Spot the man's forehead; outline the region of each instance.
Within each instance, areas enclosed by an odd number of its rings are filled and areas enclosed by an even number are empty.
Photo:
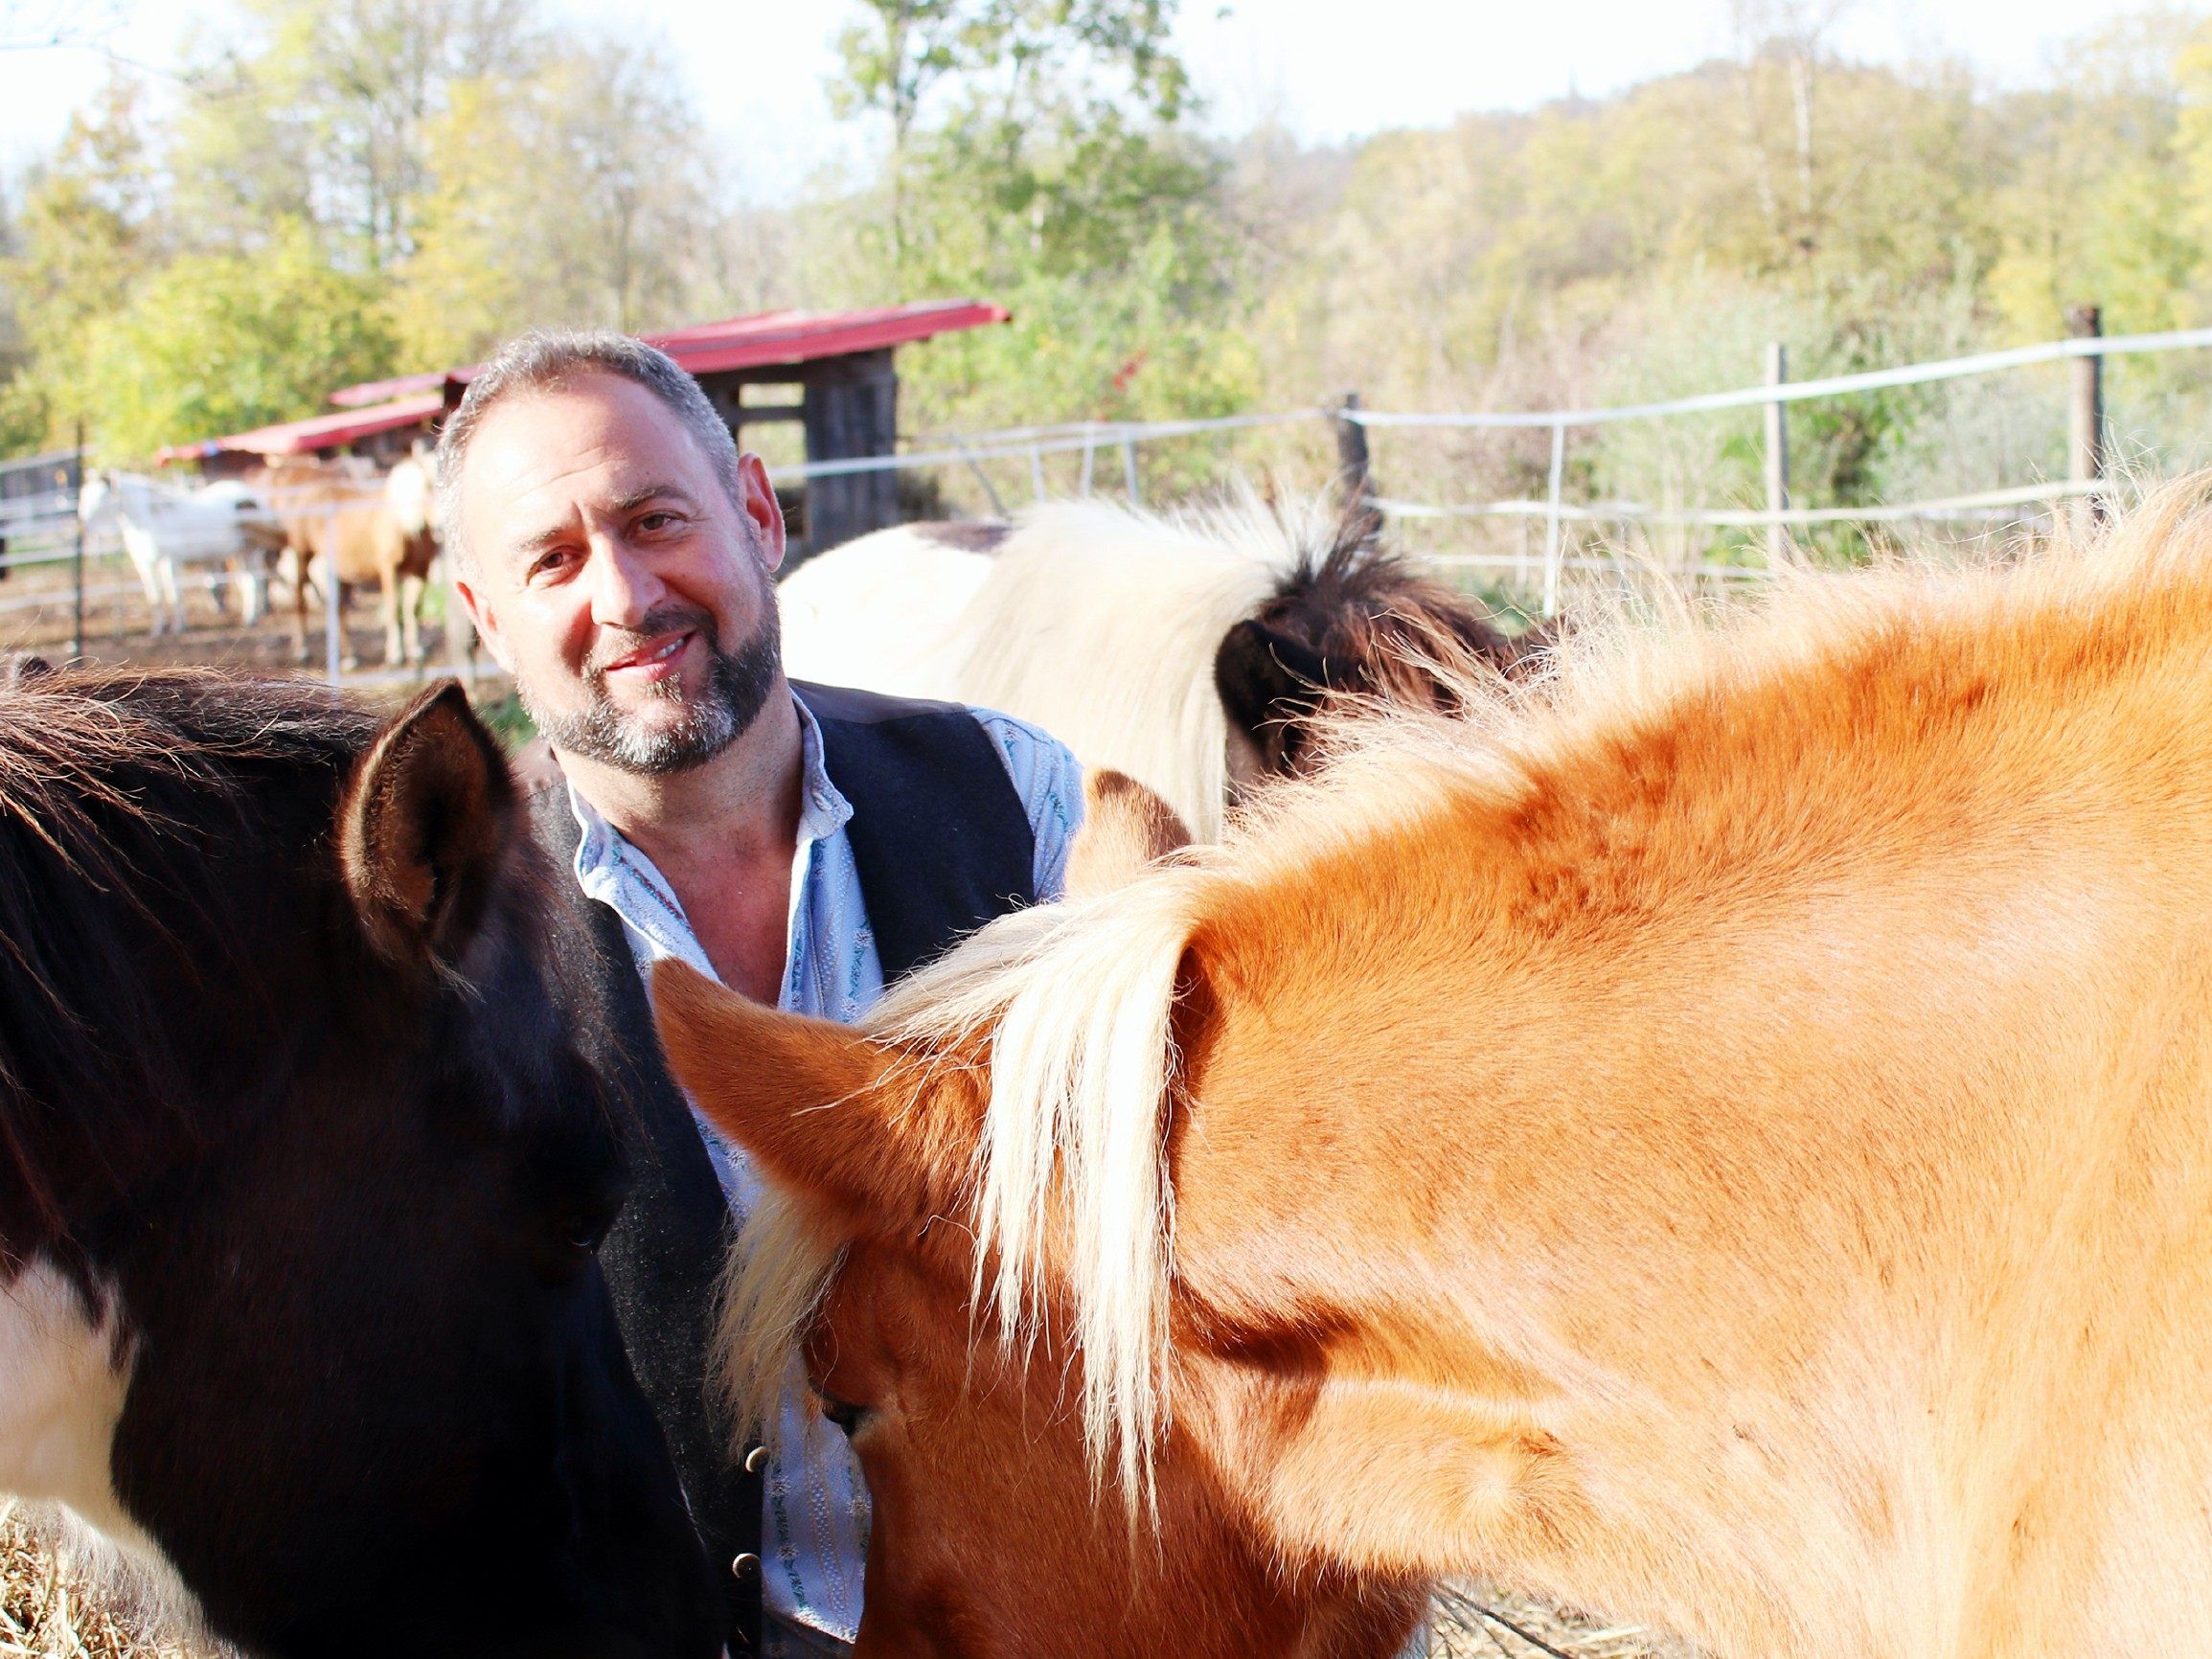
[[[631,500],[659,489],[673,488],[692,494],[707,480],[704,461],[684,424],[649,390],[615,376],[590,375],[559,387],[523,391],[498,402],[485,417],[465,452],[462,482],[465,516],[496,515],[491,534],[503,541],[542,529],[541,520],[571,517],[577,506]]]

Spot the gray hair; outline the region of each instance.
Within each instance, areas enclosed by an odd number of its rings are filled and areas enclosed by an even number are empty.
[[[482,420],[500,400],[517,393],[560,389],[585,375],[601,373],[622,376],[649,390],[677,417],[709,462],[734,504],[741,501],[738,448],[732,433],[696,380],[668,354],[638,339],[613,331],[534,330],[510,340],[470,381],[459,405],[445,422],[435,452],[437,515],[440,542],[465,570],[472,560],[461,529],[460,479],[467,449]]]

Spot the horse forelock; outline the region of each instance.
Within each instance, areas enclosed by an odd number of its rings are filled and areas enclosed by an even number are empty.
[[[144,952],[150,943],[190,964],[202,984],[226,986],[241,1051],[270,1033],[258,1000],[268,980],[252,959],[259,946],[236,895],[197,875],[210,848],[232,857],[258,842],[272,863],[302,856],[285,841],[298,827],[272,825],[255,814],[245,787],[247,769],[274,767],[318,777],[323,799],[333,800],[343,764],[365,744],[376,722],[314,690],[250,686],[211,672],[143,674],[46,673],[0,689],[0,1165],[16,1198],[0,1211],[0,1257],[16,1263],[65,1229],[68,1195],[57,1158],[68,1150],[82,1169],[119,1170],[147,1135],[192,1134],[190,1099]]]

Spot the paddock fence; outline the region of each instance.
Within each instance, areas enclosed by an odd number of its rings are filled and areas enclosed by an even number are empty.
[[[924,434],[898,456],[777,467],[770,475],[780,484],[876,470],[922,470],[968,480],[986,510],[1000,517],[1025,498],[1114,493],[1137,505],[1147,499],[1148,458],[1195,440],[1233,441],[1269,429],[1333,426],[1340,480],[1368,493],[1416,552],[1437,564],[1486,570],[1542,615],[1556,614],[1570,576],[1630,574],[1620,534],[1634,528],[1766,532],[1696,560],[1685,573],[1693,582],[1721,587],[1761,581],[1787,559],[1789,534],[1827,526],[2053,528],[2064,518],[2106,513],[2139,487],[2137,474],[2115,475],[2105,411],[2104,364],[2109,357],[2159,355],[2212,349],[2212,328],[2104,337],[2095,307],[2072,312],[2073,335],[2035,345],[1801,381],[1788,381],[1782,347],[1768,347],[1767,378],[1757,384],[1673,399],[1548,410],[1397,411],[1365,409],[1355,393],[1334,407],[1151,422],[1075,422],[964,434]],[[1791,506],[1786,412],[1791,405],[2013,373],[2054,364],[2066,365],[2067,475],[1902,501],[1817,507]],[[1764,506],[1568,499],[1567,462],[1574,437],[1622,423],[1665,421],[1748,409],[1764,413]],[[1469,502],[1411,499],[1376,491],[1375,480],[1389,477],[1389,435],[1415,432],[1531,432],[1549,435],[1547,487],[1544,495]],[[1416,527],[1463,520],[1516,521],[1542,535],[1512,552],[1463,553],[1421,547]],[[1579,549],[1569,545],[1569,531],[1580,527],[1603,533]]]
[[[1789,538],[1832,526],[1896,532],[2036,533],[2113,511],[2140,487],[2138,474],[2116,472],[2103,398],[2106,360],[2212,349],[2212,328],[2105,337],[2094,307],[2076,307],[2069,337],[2023,347],[1798,381],[1788,380],[1783,348],[1768,347],[1764,380],[1729,390],[1670,399],[1545,410],[1383,410],[1364,408],[1356,394],[1333,406],[1146,422],[1078,421],[964,433],[921,433],[894,456],[773,466],[779,487],[870,471],[931,474],[929,500],[1002,518],[1027,499],[1112,495],[1138,506],[1172,501],[1289,443],[1305,466],[1372,498],[1409,553],[1473,580],[1535,615],[1555,615],[1573,582],[1634,580],[1650,572],[1630,542],[1665,530],[1702,535],[1694,557],[1668,571],[1696,589],[1723,592],[1763,581],[1790,557]],[[148,662],[222,662],[271,670],[293,669],[289,621],[271,608],[258,627],[232,622],[220,601],[225,573],[186,565],[192,631],[182,638],[149,639],[156,612],[117,534],[89,531],[79,516],[87,462],[82,447],[0,464],[0,649]],[[1814,507],[1791,504],[1787,411],[1794,405],[2031,371],[2065,365],[2066,475],[1889,502]],[[1684,420],[1746,409],[1763,414],[1764,505],[1571,498],[1568,461],[1575,443],[1607,427]],[[1469,501],[1395,495],[1380,489],[1406,434],[1543,433],[1549,453],[1542,494]],[[334,584],[311,580],[319,634],[316,667],[332,682],[370,689],[410,684],[424,670],[403,665],[348,667],[377,655],[375,619],[364,603],[344,604]],[[473,641],[440,585],[434,585],[428,637],[437,670],[478,675]],[[1469,522],[1516,527],[1516,544],[1464,550],[1436,532]],[[272,511],[298,516],[297,504],[272,499]]]

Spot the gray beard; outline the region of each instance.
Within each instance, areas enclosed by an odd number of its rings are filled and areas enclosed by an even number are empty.
[[[594,693],[591,705],[578,713],[560,713],[542,708],[528,687],[517,681],[516,695],[539,731],[554,748],[640,775],[668,775],[695,769],[720,754],[750,727],[763,709],[781,670],[780,622],[771,604],[755,635],[733,650],[723,650],[713,637],[711,619],[692,606],[666,608],[648,617],[637,634],[639,641],[687,625],[696,626],[709,651],[709,674],[702,694],[685,705],[682,717],[673,724],[648,730],[629,720],[605,694],[604,670],[587,673],[586,682]],[[680,680],[669,680],[651,689],[654,698],[676,703],[685,697]]]

